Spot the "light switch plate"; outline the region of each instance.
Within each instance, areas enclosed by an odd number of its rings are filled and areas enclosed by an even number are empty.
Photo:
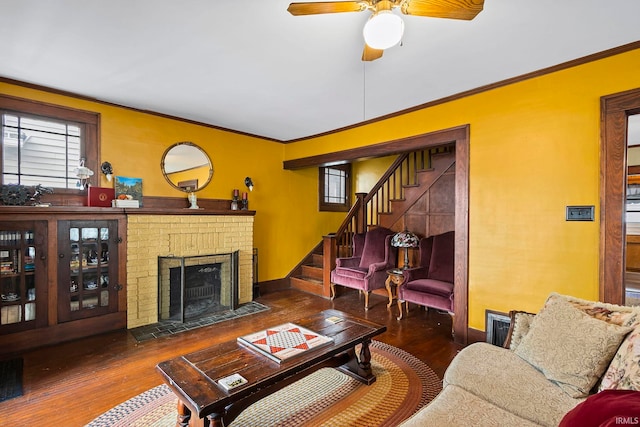
[[[566,206],[566,221],[594,221],[594,213],[595,209],[594,206]]]

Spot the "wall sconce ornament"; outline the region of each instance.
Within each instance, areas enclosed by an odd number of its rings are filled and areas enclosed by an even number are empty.
[[[254,186],[252,179],[250,177],[246,177],[244,182],[247,187],[250,190],[248,191],[252,191]]]
[[[112,165],[108,162],[106,161],[101,164],[101,171],[106,177],[107,181],[111,182],[112,180],[113,174],[113,170]]]

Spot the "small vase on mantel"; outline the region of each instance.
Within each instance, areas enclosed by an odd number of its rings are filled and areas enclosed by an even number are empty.
[[[233,191],[233,195],[231,203],[231,210],[238,210],[239,208],[238,199],[239,201],[239,191],[238,189],[234,189]]]
[[[241,206],[241,210],[248,210],[248,193],[244,192],[242,194]]]

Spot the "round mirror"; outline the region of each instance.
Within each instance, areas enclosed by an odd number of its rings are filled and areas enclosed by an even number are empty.
[[[178,142],[165,151],[162,158],[161,167],[164,176],[169,183],[175,188],[188,193],[200,190],[206,186],[210,181],[213,175],[213,167],[211,161],[205,152],[199,147],[191,142]]]

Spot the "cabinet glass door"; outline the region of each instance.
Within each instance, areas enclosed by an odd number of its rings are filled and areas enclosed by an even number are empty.
[[[65,233],[63,239],[59,238],[60,251],[59,280],[59,320],[64,321],[95,316],[117,311],[117,222],[111,221],[69,221],[64,223],[64,227],[59,227],[60,238]]]
[[[44,308],[45,304],[37,304],[37,298],[42,287],[38,286],[37,273],[43,274],[45,254],[40,252],[39,245],[36,245],[36,235],[39,241],[44,237],[35,224],[25,224],[25,229],[0,229],[0,332],[13,332],[38,327],[37,316],[45,322],[47,317],[37,311]],[[13,227],[19,228],[21,224],[14,222]]]

